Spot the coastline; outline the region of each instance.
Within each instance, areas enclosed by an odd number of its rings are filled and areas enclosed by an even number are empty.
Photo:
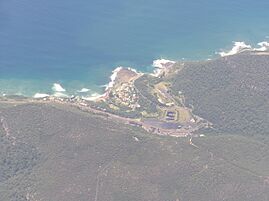
[[[170,87],[172,87],[170,78],[174,78],[184,67],[192,64],[197,65],[197,62],[176,62],[169,60],[162,59],[160,60],[155,60],[154,64],[157,69],[156,73],[142,73],[130,68],[119,67],[114,70],[110,78],[111,80],[107,86],[104,94],[88,97],[78,96],[69,96],[65,95],[66,89],[58,83],[54,83],[52,87],[54,94],[52,95],[39,93],[32,97],[10,96],[4,96],[0,97],[0,102],[35,103],[58,103],[73,106],[83,111],[102,114],[129,125],[142,128],[150,133],[180,137],[195,136],[197,130],[205,128],[212,128],[212,123],[204,118],[193,113],[194,109],[191,105],[185,104],[186,99],[185,94],[181,92],[181,88],[172,92]],[[199,61],[203,64],[210,64],[210,62],[223,62],[229,65],[226,61],[232,60],[238,56],[240,58],[245,58],[249,55],[254,55],[258,56],[269,55],[269,51],[261,51],[245,49],[233,55],[230,55],[210,61]],[[86,88],[80,91],[89,91]]]
[[[61,98],[70,98],[76,96],[78,96],[86,100],[95,101],[106,96],[109,89],[113,87],[115,83],[114,83],[118,76],[118,72],[123,69],[127,69],[134,72],[138,74],[148,74],[152,76],[157,77],[161,76],[167,67],[170,67],[175,64],[181,62],[194,62],[194,61],[187,61],[183,59],[176,61],[171,60],[162,58],[154,60],[151,65],[153,69],[152,72],[141,72],[131,67],[118,66],[113,70],[108,83],[101,86],[99,92],[92,90],[90,86],[87,87],[86,84],[84,87],[78,88],[72,91],[61,84],[56,82],[51,84],[50,90],[44,91],[40,90],[32,93],[33,95],[24,94],[23,92],[10,93],[4,90],[0,93],[0,96],[7,96],[7,95],[11,96],[15,95],[20,96],[24,96],[30,98],[46,98],[51,96]],[[250,45],[242,41],[240,42],[234,42],[233,47],[229,50],[222,50],[218,52],[215,52],[215,55],[220,55],[212,59],[209,58],[201,60],[195,61],[195,62],[200,62],[214,60],[223,57],[231,56],[245,52],[245,51],[254,52],[254,54],[267,55],[269,50],[269,42],[265,41],[260,42],[255,46]]]

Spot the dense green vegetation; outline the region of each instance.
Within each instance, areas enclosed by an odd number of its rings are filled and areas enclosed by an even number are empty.
[[[269,134],[269,60],[269,56],[263,56],[251,55],[248,53],[218,59],[213,61],[201,62],[186,62],[184,68],[179,72],[168,79],[172,84],[172,90],[175,95],[181,90],[186,99],[187,105],[194,108],[193,112],[210,121],[214,124],[214,128],[213,132],[226,133],[234,133],[247,135],[264,134]]]
[[[162,79],[158,79],[147,76],[143,76],[135,82],[135,87],[139,90],[141,109],[128,113],[124,112],[127,108],[112,110],[107,103],[97,104],[92,103],[92,107],[101,107],[121,116],[133,117],[140,116],[140,111],[156,112],[156,107],[160,104],[152,93],[153,85],[161,81],[171,82],[171,91],[176,97],[181,91],[187,106],[193,108],[193,112],[213,123],[214,129],[197,130],[199,134],[204,133],[205,137],[192,138],[192,145],[188,138],[163,137],[148,133],[139,128],[129,126],[117,121],[105,114],[93,114],[64,104],[48,103],[44,104],[15,102],[4,98],[0,100],[0,201],[11,201],[41,200],[48,201],[60,200],[69,201],[77,200],[82,201],[206,201],[262,201],[269,200],[269,66],[269,56],[257,56],[244,53],[236,56],[221,58],[213,61],[199,62],[185,62],[183,70],[181,65],[175,66],[176,73]]]
[[[190,146],[187,138],[160,137],[146,133],[142,130],[109,120],[104,117],[80,111],[74,108],[62,105],[26,104],[16,106],[0,107],[0,116],[4,118],[9,128],[9,136],[6,136],[4,128],[0,128],[0,144],[1,148],[0,159],[1,168],[0,195],[1,200],[24,201],[29,197],[33,200],[60,200],[71,201],[76,200],[129,201],[139,201],[143,200],[152,201],[175,200],[210,201],[224,200],[231,201],[263,201],[268,199],[269,193],[268,177],[269,173],[269,155],[268,136],[246,138],[239,136],[228,135],[193,139],[193,143],[199,147]],[[16,137],[15,141],[9,137]]]
[[[141,105],[140,111],[146,111],[150,113],[154,113],[158,112],[157,110],[157,106],[161,104],[160,103],[157,99],[157,97],[152,94],[153,89],[154,85],[155,84],[161,80],[156,79],[151,76],[145,75],[143,75],[143,76],[136,80],[134,84],[136,88],[139,92],[139,101],[140,107]]]

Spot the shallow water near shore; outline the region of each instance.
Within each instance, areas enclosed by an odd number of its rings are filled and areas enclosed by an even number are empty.
[[[37,93],[53,93],[52,87],[54,83],[59,83],[65,89],[67,95],[83,93],[87,95],[103,92],[105,84],[109,82],[110,72],[118,66],[130,66],[143,72],[152,71],[152,61],[159,58],[165,58],[173,60],[204,60],[217,57],[215,53],[231,49],[234,41],[242,41],[253,46],[259,42],[269,40],[268,12],[269,4],[267,0],[254,1],[250,0],[222,0],[194,1],[172,0],[168,1],[154,0],[145,1],[137,0],[119,0],[111,1],[107,0],[77,1],[68,0],[64,1],[46,0],[37,1],[23,0],[2,0],[0,4],[0,94],[14,94],[32,96]],[[77,92],[84,88],[90,91]]]

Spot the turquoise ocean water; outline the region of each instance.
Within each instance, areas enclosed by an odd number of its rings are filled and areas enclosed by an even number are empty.
[[[234,41],[242,41],[254,45],[259,42],[269,40],[269,0],[263,0],[256,1],[250,0],[156,0],[43,0],[0,0],[0,94],[21,94],[31,96],[37,93],[52,93],[52,83],[59,83],[66,89],[68,94],[74,94],[76,90],[83,88],[91,89],[90,93],[97,92],[101,93],[103,88],[99,86],[107,83],[112,70],[118,66],[129,66],[144,71],[152,70],[151,64],[154,59],[163,58],[178,60],[184,58],[190,60],[202,60],[218,56],[214,52],[231,49]]]

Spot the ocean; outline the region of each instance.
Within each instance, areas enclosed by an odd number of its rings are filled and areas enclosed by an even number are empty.
[[[269,0],[263,0],[256,1],[248,0],[163,0],[79,0],[0,0],[0,94],[13,94],[29,96],[33,96],[37,93],[53,94],[57,85],[61,91],[68,95],[83,93],[88,96],[103,92],[113,69],[119,66],[129,66],[145,73],[153,70],[152,64],[153,60],[161,58],[173,60],[200,60],[211,59],[219,56],[216,52],[227,51],[233,48],[235,41],[240,41],[253,46],[262,41],[269,41],[269,26],[268,22],[269,16]]]

